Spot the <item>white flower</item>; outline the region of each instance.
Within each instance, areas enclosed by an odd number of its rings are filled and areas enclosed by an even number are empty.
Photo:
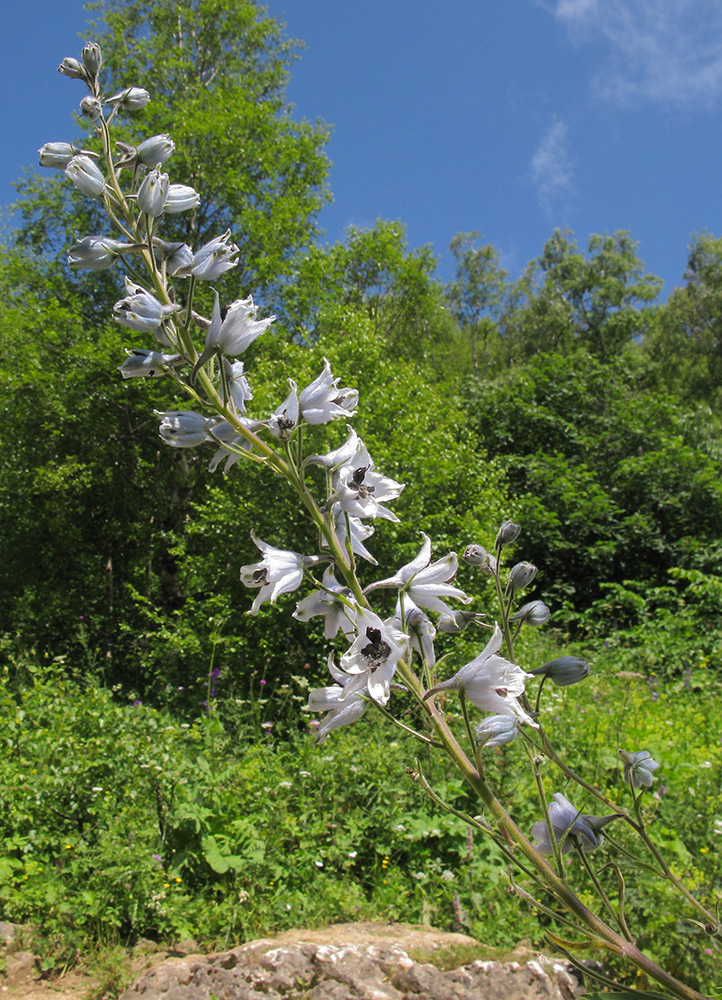
[[[436,629],[428,617],[410,601],[406,601],[404,605],[404,611],[407,627],[409,631],[411,648],[418,653],[421,658],[428,666],[433,667],[436,662],[434,643],[436,635]],[[400,606],[397,606],[397,616],[400,615]]]
[[[327,505],[337,504],[350,515],[362,518],[372,518],[381,517],[395,522],[399,520],[394,513],[382,505],[381,501],[396,499],[404,489],[404,485],[378,473],[365,445],[359,440],[354,454],[347,463],[333,473],[334,494],[327,500]]]
[[[328,667],[336,684],[311,691],[309,695],[308,707],[310,711],[327,713],[317,732],[314,742],[318,744],[323,743],[330,730],[355,723],[364,715],[368,706],[368,692],[365,677],[346,674],[334,665],[332,656],[328,656]]]
[[[248,451],[252,450],[252,445],[229,421],[221,420],[209,427],[209,438],[215,441],[224,443],[218,450],[209,464],[209,471],[214,472],[222,460],[226,459],[223,473],[228,473],[241,456],[237,449]],[[237,420],[255,434],[263,424],[240,415]]]
[[[349,535],[352,552],[376,566],[378,562],[365,547],[363,543],[376,532],[373,525],[366,524],[356,517],[347,515],[337,504],[333,510],[336,536],[342,549],[347,550]]]
[[[515,716],[523,722],[538,728],[538,724],[527,714],[517,700],[525,692],[525,682],[528,674],[517,665],[497,655],[502,642],[501,630],[497,624],[491,639],[480,655],[462,668],[455,676],[431,689],[424,697],[427,698],[441,690],[461,688],[470,702],[484,711]]]
[[[169,175],[161,172],[160,163],[144,179],[137,193],[137,204],[141,211],[154,218],[160,216],[163,212],[169,188]]]
[[[190,271],[197,279],[209,281],[214,280],[231,268],[236,267],[238,262],[232,259],[238,254],[239,248],[230,241],[230,229],[224,235],[215,238],[200,248],[194,256]]]
[[[93,270],[102,270],[112,266],[120,253],[134,248],[134,244],[120,242],[108,237],[89,236],[82,239],[76,244],[70,247],[68,251],[68,263],[74,267]]]
[[[387,621],[383,621],[371,611],[363,609],[358,614],[356,625],[359,634],[349,649],[341,658],[340,665],[344,673],[364,678],[370,697],[381,705],[386,705],[390,695],[390,684],[399,660],[406,654],[409,638]]]
[[[324,357],[324,368],[321,374],[301,392],[299,397],[300,409],[303,417],[309,424],[322,424],[338,418],[353,416],[358,404],[358,391],[346,388],[341,389],[337,387],[338,379],[332,376],[329,362]]]
[[[299,416],[299,403],[296,383],[290,377],[288,381],[291,388],[291,392],[270,418],[268,424],[271,434],[275,437],[283,439],[288,437],[298,424]]]
[[[365,593],[380,588],[395,587],[408,596],[415,605],[452,616],[454,610],[441,598],[457,598],[467,605],[472,599],[461,590],[451,584],[457,573],[458,565],[456,553],[450,553],[445,557],[431,564],[431,541],[425,533],[421,532],[423,543],[421,551],[414,560],[400,569],[393,577],[375,583],[366,588]]]
[[[348,427],[349,435],[345,443],[335,450],[324,455],[317,455],[311,456],[306,459],[306,464],[316,464],[321,465],[330,470],[336,469],[350,462],[358,447],[358,436],[356,432],[352,427]]]
[[[225,317],[221,319],[218,292],[215,293],[211,324],[207,332],[204,353],[217,348],[225,355],[234,356],[243,353],[255,339],[267,329],[275,319],[275,315],[261,320],[256,319],[258,307],[254,305],[252,297],[232,302],[228,308]]]
[[[225,356],[222,360],[224,378],[231,401],[237,412],[243,414],[246,410],[246,401],[253,399],[249,383],[244,373],[244,365],[242,361],[231,362]]]
[[[304,622],[315,616],[321,615],[325,618],[324,631],[326,639],[334,638],[341,629],[348,639],[354,634],[358,608],[352,600],[350,590],[338,582],[334,576],[333,569],[329,566],[325,570],[322,582],[323,590],[316,590],[299,602],[293,615],[297,619]],[[345,600],[339,599],[340,594]]]
[[[291,551],[279,550],[258,539],[252,531],[251,536],[254,542],[263,554],[262,562],[241,567],[241,580],[248,588],[261,588],[248,614],[257,615],[262,603],[268,600],[273,604],[281,594],[296,590],[302,582],[304,566],[311,565],[318,561],[318,557],[307,557]]]
[[[173,305],[163,305],[157,298],[140,286],[136,285],[126,277],[125,282],[127,294],[125,298],[116,302],[113,308],[118,315],[114,318],[120,323],[138,331],[145,332],[155,331],[163,319],[177,311],[178,307]]]

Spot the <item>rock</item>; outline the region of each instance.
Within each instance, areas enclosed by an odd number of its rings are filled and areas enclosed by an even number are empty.
[[[0,921],[0,942],[6,946],[12,943],[21,929],[20,925],[2,921]]]
[[[39,976],[40,972],[40,959],[33,953],[26,951],[18,951],[8,955],[5,975],[8,980],[17,983],[33,980]]]
[[[225,953],[169,959],[143,975],[121,995],[120,1000],[308,1000],[575,1000],[583,988],[565,965],[540,955],[526,961],[501,962],[476,960],[444,973],[431,963],[414,961],[406,949],[416,947],[427,953],[456,946],[475,944],[471,938],[423,929],[372,925],[341,925],[320,931],[290,932],[279,937],[250,942]],[[407,944],[416,935],[415,947]]]

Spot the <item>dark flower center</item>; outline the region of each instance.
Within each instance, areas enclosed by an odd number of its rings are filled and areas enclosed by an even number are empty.
[[[369,626],[366,630],[366,636],[369,640],[369,644],[361,649],[361,653],[367,660],[370,668],[372,672],[383,663],[385,662],[391,651],[389,644],[384,641],[380,630]]]

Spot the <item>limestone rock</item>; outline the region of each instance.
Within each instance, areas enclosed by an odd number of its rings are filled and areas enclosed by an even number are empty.
[[[277,938],[251,942],[225,953],[170,959],[146,973],[121,995],[121,1000],[422,1000],[574,1000],[581,993],[581,985],[566,965],[539,956],[520,962],[476,961],[442,972],[433,963],[413,961],[406,949],[405,928],[397,926],[395,934],[365,924],[365,935],[354,925],[343,925],[320,932],[295,932]],[[424,954],[432,952],[434,939],[454,937],[473,944],[472,939],[425,930]]]

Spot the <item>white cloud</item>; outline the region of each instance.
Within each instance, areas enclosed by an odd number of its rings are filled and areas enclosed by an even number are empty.
[[[573,42],[603,40],[608,46],[608,57],[593,79],[593,89],[603,98],[626,104],[646,98],[682,105],[699,104],[708,105],[722,94],[722,4],[717,0],[554,0],[553,12],[558,21],[565,25]]]
[[[574,191],[573,178],[573,170],[567,146],[567,125],[562,121],[555,119],[543,135],[531,160],[531,179],[537,190],[540,203],[547,212],[551,211],[552,201],[569,195]]]

